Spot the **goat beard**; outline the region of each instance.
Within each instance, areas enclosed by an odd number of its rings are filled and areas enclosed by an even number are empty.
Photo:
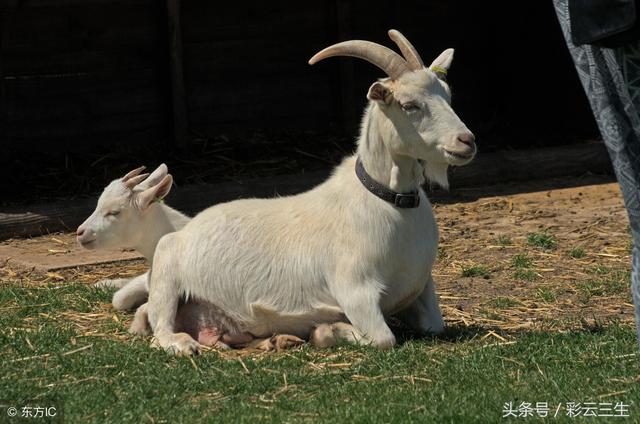
[[[422,167],[422,174],[424,177],[424,181],[421,183],[434,183],[446,190],[450,189],[449,188],[448,173],[448,164],[439,162],[428,162],[424,160],[419,160],[419,162]]]

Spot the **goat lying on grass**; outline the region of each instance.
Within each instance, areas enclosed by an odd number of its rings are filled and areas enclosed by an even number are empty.
[[[239,200],[215,206],[200,213],[181,230],[164,236],[158,243],[151,270],[148,315],[157,345],[172,353],[189,354],[199,351],[199,343],[187,334],[176,332],[176,312],[182,297],[214,305],[220,321],[227,323],[238,332],[248,332],[260,338],[275,333],[286,333],[304,337],[318,324],[349,320],[347,335],[348,341],[388,348],[395,344],[395,338],[384,317],[396,314],[417,330],[438,333],[445,328],[430,271],[437,252],[438,232],[430,203],[420,186],[425,177],[446,187],[448,165],[465,165],[472,160],[476,151],[474,137],[450,107],[450,90],[443,78],[453,59],[453,49],[445,50],[427,69],[411,44],[399,32],[391,30],[389,35],[402,51],[404,58],[386,47],[366,41],[348,41],[326,48],[311,59],[311,65],[329,56],[354,56],[367,60],[385,71],[389,77],[374,83],[368,91],[369,104],[364,115],[356,154],[344,160],[326,182],[307,192],[291,197]]]
[[[161,164],[152,174],[140,174],[145,167],[140,167],[113,181],[105,188],[98,201],[95,211],[77,229],[77,240],[82,247],[88,249],[108,249],[131,248],[140,252],[148,260],[152,260],[159,238],[183,227],[191,219],[160,201],[170,192],[173,180],[165,164]],[[193,335],[204,345],[226,347],[226,345],[246,345],[265,350],[273,348],[278,349],[301,343],[299,338],[287,335],[278,335],[265,339],[254,340],[252,336],[247,334],[229,334],[218,330],[215,310],[205,304],[189,302],[180,306],[177,319],[178,327],[183,331]],[[114,294],[112,303],[116,310],[129,310],[147,301],[148,292],[148,272],[132,279],[103,280],[96,284],[100,287],[114,287],[120,289]],[[149,333],[144,306],[136,314],[132,331],[137,334]]]
[[[139,252],[148,260],[152,259],[158,242],[162,236],[184,227],[190,218],[160,201],[169,193],[173,179],[164,163],[150,174],[141,174],[143,167],[133,170],[120,179],[116,179],[106,186],[97,203],[96,210],[77,228],[77,241],[84,249],[112,249],[131,248]],[[148,292],[148,272],[132,279],[113,279],[100,281],[97,285],[101,287],[112,287],[120,289],[113,296],[113,307],[118,310],[129,310],[147,301]]]

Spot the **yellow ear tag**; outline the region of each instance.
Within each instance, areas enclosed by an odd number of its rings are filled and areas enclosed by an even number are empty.
[[[438,73],[443,73],[441,74],[447,75],[447,69],[437,66],[432,66],[431,69],[433,72]]]
[[[154,200],[154,202],[159,203],[164,203],[164,199],[162,198],[156,197]]]
[[[391,89],[389,89],[388,95],[385,97],[384,102],[387,104],[391,103],[391,102],[394,98],[394,91]]]
[[[437,66],[432,66],[430,69],[434,72],[439,79],[445,82],[447,82],[447,69]]]

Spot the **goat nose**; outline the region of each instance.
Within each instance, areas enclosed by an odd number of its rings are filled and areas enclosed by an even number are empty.
[[[76,233],[77,237],[80,237],[84,234],[85,230],[85,229],[80,227],[78,228]]]
[[[473,133],[469,132],[465,132],[457,135],[457,140],[460,142],[470,146],[475,142],[475,137]]]

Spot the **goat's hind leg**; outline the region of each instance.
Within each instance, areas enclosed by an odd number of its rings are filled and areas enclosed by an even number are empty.
[[[181,294],[181,288],[178,276],[179,268],[175,262],[179,255],[175,254],[176,249],[171,247],[177,243],[173,234],[168,234],[161,239],[157,246],[150,278],[149,291],[149,299],[147,311],[150,323],[154,333],[154,346],[160,347],[170,353],[178,355],[189,355],[199,353],[202,346],[187,333],[175,333],[175,325],[177,310]]]
[[[133,279],[129,278],[117,278],[115,279],[103,279],[95,283],[94,287],[101,289],[118,289],[118,290],[122,288],[129,283]]]
[[[312,345],[318,348],[326,348],[342,344],[365,344],[371,342],[352,325],[344,322],[337,322],[332,324],[321,324],[315,327],[311,332],[309,340]]]
[[[260,350],[268,352],[273,351],[279,352],[302,344],[305,342],[296,336],[285,334],[276,334],[268,338],[260,338],[254,339],[245,345],[246,348]]]
[[[147,309],[148,305],[149,304],[145,303],[138,308],[135,313],[132,321],[128,330],[130,334],[140,336],[148,336],[152,334],[152,331],[149,323]]]

